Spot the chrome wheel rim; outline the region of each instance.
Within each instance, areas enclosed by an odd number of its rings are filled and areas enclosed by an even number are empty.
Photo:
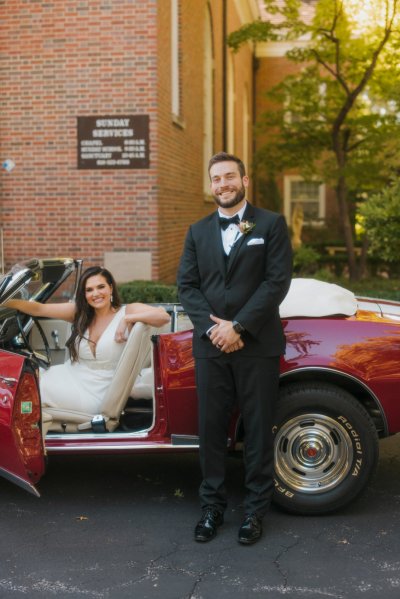
[[[333,419],[328,416],[320,414],[304,414],[295,417],[284,423],[278,431],[275,438],[275,472],[282,482],[296,491],[313,494],[321,493],[334,488],[340,484],[347,475],[353,460],[353,448],[352,441],[346,429],[341,426]]]

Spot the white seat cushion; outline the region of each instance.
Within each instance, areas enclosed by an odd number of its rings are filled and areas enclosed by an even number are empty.
[[[153,399],[153,380],[154,380],[152,367],[148,367],[142,369],[134,384],[129,397],[136,399]]]

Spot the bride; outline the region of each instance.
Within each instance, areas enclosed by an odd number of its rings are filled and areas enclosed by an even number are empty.
[[[169,322],[170,318],[163,307],[154,307],[139,303],[122,305],[114,278],[107,269],[100,267],[90,267],[85,270],[80,278],[75,303],[43,304],[39,302],[16,299],[7,300],[4,305],[36,317],[44,317],[63,320],[72,323],[72,333],[66,344],[71,357],[64,364],[52,366],[41,374],[40,381],[41,400],[44,407],[64,407],[96,413],[111,382],[129,332],[136,322],[142,322],[155,327],[161,327]]]

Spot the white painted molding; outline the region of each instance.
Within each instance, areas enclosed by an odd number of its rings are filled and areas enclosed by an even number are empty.
[[[285,41],[279,42],[263,42],[257,43],[256,48],[255,54],[257,58],[284,57],[288,51],[294,48],[303,48],[307,46],[308,42],[307,40],[298,40],[289,42]]]

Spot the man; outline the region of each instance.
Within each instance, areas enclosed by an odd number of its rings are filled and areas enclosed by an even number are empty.
[[[189,227],[178,273],[178,284],[181,302],[194,324],[193,341],[199,409],[200,463],[203,477],[199,492],[203,514],[195,529],[195,540],[202,542],[212,540],[222,522],[227,502],[225,486],[225,463],[228,427],[233,405],[236,400],[241,412],[245,432],[244,449],[246,495],[244,506],[245,516],[239,531],[239,543],[248,544],[256,542],[262,535],[262,519],[269,506],[273,490],[273,414],[278,395],[280,355],[284,352],[285,342],[278,309],[290,286],[292,260],[291,245],[283,216],[253,206],[246,201],[245,194],[249,181],[242,161],[234,155],[221,152],[212,157],[209,163],[211,190],[218,210]]]

